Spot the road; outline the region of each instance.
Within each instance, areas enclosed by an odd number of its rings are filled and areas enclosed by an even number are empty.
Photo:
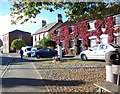
[[[42,79],[42,78],[39,72],[37,71],[40,71],[36,69],[34,65],[34,62],[41,62],[37,59],[33,58],[28,57],[30,58],[25,57],[22,59],[19,58],[21,57],[16,54],[3,54],[5,55],[1,55],[2,59],[0,58],[1,60],[0,61],[2,61],[1,64],[2,68],[1,66],[2,71],[1,75],[2,81],[1,80],[2,84],[1,91],[4,92],[14,92],[14,93],[18,92],[22,94],[28,94],[26,93],[31,94],[29,93],[33,92],[33,94],[43,92],[49,92],[49,90],[47,86],[53,84],[53,82],[49,79]],[[63,59],[75,60],[73,59],[77,60],[81,60],[77,57],[73,58],[74,57],[68,57]]]
[[[32,92],[48,92],[48,88],[47,87],[45,83],[44,85],[44,78],[43,80],[41,76],[40,75],[40,73],[39,75],[36,68],[35,70],[35,66],[33,64],[33,60],[27,58],[27,57],[23,59],[20,59],[18,56],[10,57],[6,55],[5,56],[1,56],[3,57],[2,60],[3,65],[6,66],[7,66],[7,67],[5,71],[2,75],[2,92],[23,92],[21,93],[26,92],[26,93],[29,92],[27,93]],[[9,62],[10,60],[10,65],[8,65],[8,67],[7,65]]]

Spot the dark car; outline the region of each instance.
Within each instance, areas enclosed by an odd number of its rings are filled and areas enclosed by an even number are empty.
[[[40,48],[34,47],[32,48],[30,53],[32,57],[35,57],[35,53],[36,51],[42,49]]]
[[[57,51],[49,49],[50,48],[41,48],[41,49],[36,51],[33,53],[35,57],[39,58],[42,57],[52,57],[57,55]]]

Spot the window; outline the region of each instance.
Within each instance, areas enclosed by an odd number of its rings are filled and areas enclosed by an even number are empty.
[[[36,35],[35,37],[35,42],[36,40]]]
[[[70,48],[74,48],[74,41],[72,40],[70,40]]]
[[[120,46],[116,44],[109,44],[113,47],[116,48],[120,48]]]
[[[114,17],[114,24],[120,26],[120,14],[115,16]]]
[[[61,41],[60,43],[61,43],[63,49],[64,47],[64,42]]]
[[[88,30],[95,30],[94,21],[90,21],[89,23],[88,21]]]
[[[106,48],[106,45],[100,45],[99,48],[99,50],[106,50],[107,46]]]
[[[71,26],[69,29],[70,33],[73,33],[74,29],[74,26]]]
[[[96,45],[92,47],[93,50],[97,50],[98,46],[99,45]]]
[[[40,39],[40,34],[39,36],[39,41]]]
[[[55,30],[55,35],[58,36],[59,36],[59,34],[58,30]]]
[[[92,38],[94,39],[90,39],[90,46],[93,47],[96,43],[96,38]]]
[[[27,51],[31,51],[31,48],[27,48]]]
[[[91,29],[90,24],[89,22],[88,25],[88,29]]]

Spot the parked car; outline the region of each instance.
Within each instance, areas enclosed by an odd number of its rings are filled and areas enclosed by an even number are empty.
[[[26,56],[30,57],[31,56],[31,52],[32,46],[25,46],[27,47],[22,47],[23,53],[24,51],[23,55]]]
[[[32,51],[30,52],[32,57],[36,56],[35,55],[35,53],[34,55],[35,51],[42,49],[40,48],[34,47],[30,50]]]
[[[57,55],[57,51],[49,49],[50,48],[40,48],[42,49],[36,51],[31,55],[33,55],[38,58],[43,57],[52,57]]]
[[[97,44],[95,45],[92,47],[87,49],[89,50],[82,51],[80,54],[80,58],[84,61],[90,59],[94,59],[105,60],[105,54],[110,51],[115,51],[116,50],[120,52],[120,46],[115,44]]]

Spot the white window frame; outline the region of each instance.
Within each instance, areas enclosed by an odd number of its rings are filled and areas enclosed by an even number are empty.
[[[70,30],[71,30],[70,34],[73,34],[74,30],[74,26],[70,26]]]
[[[91,27],[87,29],[89,30],[87,31],[96,30],[95,25],[95,20],[91,21],[90,22],[89,20],[88,25]]]
[[[114,24],[115,22],[114,26],[120,26],[120,14],[113,16],[114,18]]]
[[[55,36],[59,36],[60,34],[59,35],[59,30],[55,30]]]

